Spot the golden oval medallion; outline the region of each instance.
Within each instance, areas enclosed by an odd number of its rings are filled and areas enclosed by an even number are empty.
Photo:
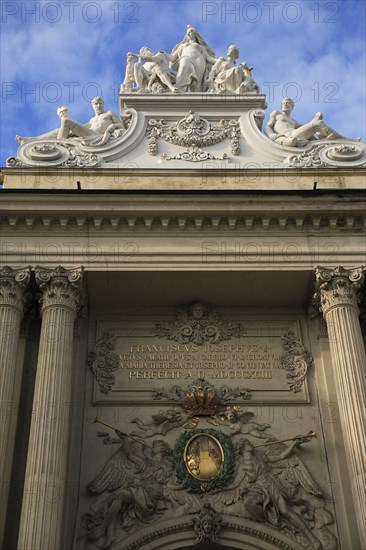
[[[201,434],[196,434],[187,442],[184,453],[184,459],[188,472],[195,478],[206,483],[218,475],[224,463],[224,452],[221,443],[213,435],[203,433]]]

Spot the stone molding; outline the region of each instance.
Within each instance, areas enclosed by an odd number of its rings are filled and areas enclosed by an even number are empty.
[[[279,205],[278,198],[261,196],[261,201],[256,200],[257,194],[248,195],[244,203],[242,195],[229,195],[225,197],[205,196],[185,196],[183,202],[180,196],[166,195],[163,202],[160,196],[141,196],[125,195],[123,199],[113,195],[98,197],[98,201],[91,195],[76,196],[65,194],[57,204],[49,195],[40,195],[33,198],[8,195],[4,194],[2,220],[5,227],[21,229],[54,229],[59,228],[65,230],[92,228],[96,230],[152,230],[175,231],[212,229],[217,230],[286,230],[301,230],[309,228],[313,230],[344,231],[361,230],[366,228],[366,212],[361,200],[358,204],[354,199],[339,201],[339,207],[336,197],[330,208],[328,196],[310,197],[305,201],[282,197]]]
[[[235,547],[249,548],[257,548],[259,544],[267,549],[269,548],[285,550],[295,550],[294,542],[277,530],[276,533],[265,524],[260,527],[250,520],[246,520],[241,522],[236,518],[229,516],[223,516],[222,529],[220,533],[220,543],[224,545],[235,540]],[[179,536],[180,540],[186,540],[186,547],[190,542],[189,546],[197,544],[196,535],[193,528],[192,515],[184,515],[178,520],[176,520],[173,525],[170,520],[162,522],[158,524],[139,537],[134,536],[132,541],[122,541],[126,545],[124,550],[137,550],[165,548],[172,548],[171,536]],[[256,546],[249,546],[251,541]],[[298,544],[295,549],[299,549]]]
[[[363,297],[359,292],[365,278],[365,268],[361,266],[351,269],[346,269],[341,266],[337,266],[336,268],[332,269],[317,267],[315,271],[316,277],[316,291],[313,298],[313,303],[325,317],[333,307],[344,306],[352,307],[358,310],[358,305]]]
[[[29,266],[24,268],[14,269],[8,266],[0,267],[0,306],[10,306],[14,307],[22,312],[25,304],[24,290],[25,290],[30,280],[31,272],[31,267]]]

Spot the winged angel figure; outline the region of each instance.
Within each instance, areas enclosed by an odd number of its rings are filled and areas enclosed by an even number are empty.
[[[170,409],[166,411],[160,411],[156,414],[152,414],[152,423],[144,423],[139,418],[135,418],[130,422],[137,424],[139,430],[131,432],[131,436],[142,436],[145,438],[149,438],[155,435],[160,435],[165,436],[171,429],[184,425],[187,420],[188,416],[183,414],[179,411],[175,409]]]
[[[168,444],[161,440],[154,440],[151,448],[138,443],[129,442],[125,435],[115,430],[121,442],[119,449],[113,454],[97,477],[87,487],[89,493],[104,497],[103,503],[95,512],[85,514],[83,518],[83,524],[87,531],[88,540],[98,541],[104,537],[102,548],[107,549],[114,543],[116,527],[128,530],[136,521],[149,522],[155,514],[161,513],[167,508],[168,500],[164,494],[163,489],[172,474],[172,463],[170,459],[171,450]]]
[[[311,439],[309,436],[298,436],[290,446],[270,440],[266,451],[257,451],[248,439],[242,438],[236,442],[235,447],[237,458],[237,470],[233,485],[225,491],[216,495],[216,509],[224,511],[230,509],[230,513],[258,522],[266,522],[279,529],[287,529],[294,535],[300,537],[304,543],[317,550],[325,548],[332,550],[337,549],[337,540],[326,527],[334,521],[332,514],[325,509],[324,495],[309,473],[302,461],[294,452],[295,448]]]
[[[240,408],[238,407],[227,406],[220,414],[220,423],[229,427],[232,431],[232,436],[239,434],[250,434],[255,437],[267,439],[272,436],[264,432],[267,428],[271,428],[269,424],[261,424],[252,420],[255,418],[255,414],[251,412],[240,412]]]

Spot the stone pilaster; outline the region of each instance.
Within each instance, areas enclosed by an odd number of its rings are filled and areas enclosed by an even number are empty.
[[[20,325],[23,316],[24,300],[24,291],[30,280],[31,268],[14,269],[7,266],[0,269],[0,408],[0,473],[1,493],[2,497],[0,503],[0,547],[3,535],[8,489],[5,477],[7,452],[9,448],[10,436],[10,417],[13,410],[18,410],[18,403],[14,403],[14,390],[18,344],[19,339]]]
[[[366,454],[365,450],[366,434],[366,357],[359,319],[359,313],[358,304],[361,298],[359,291],[364,281],[364,268],[346,269],[339,266],[333,269],[316,268],[316,285],[317,289],[314,298],[327,323],[329,342],[337,389],[338,402],[343,436],[352,487],[352,491],[361,539],[366,542]]]
[[[41,303],[42,324],[36,378],[32,421],[30,435],[19,537],[18,548],[22,550],[41,550],[45,549],[62,550],[63,523],[65,495],[68,489],[67,476],[70,424],[73,410],[72,403],[72,367],[74,324],[82,298],[82,290],[83,268],[69,270],[60,267],[53,269],[35,268],[36,281],[42,292]]]

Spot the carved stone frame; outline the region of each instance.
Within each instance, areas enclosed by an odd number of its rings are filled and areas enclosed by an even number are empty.
[[[223,524],[219,539],[220,545],[235,550],[297,550],[301,548],[298,544],[281,533],[275,531],[264,525],[259,525],[249,520],[241,520],[237,517],[223,516]],[[180,550],[197,546],[197,539],[192,524],[193,514],[180,517],[174,524],[168,520],[148,527],[141,537],[141,533],[115,543],[110,550]]]

